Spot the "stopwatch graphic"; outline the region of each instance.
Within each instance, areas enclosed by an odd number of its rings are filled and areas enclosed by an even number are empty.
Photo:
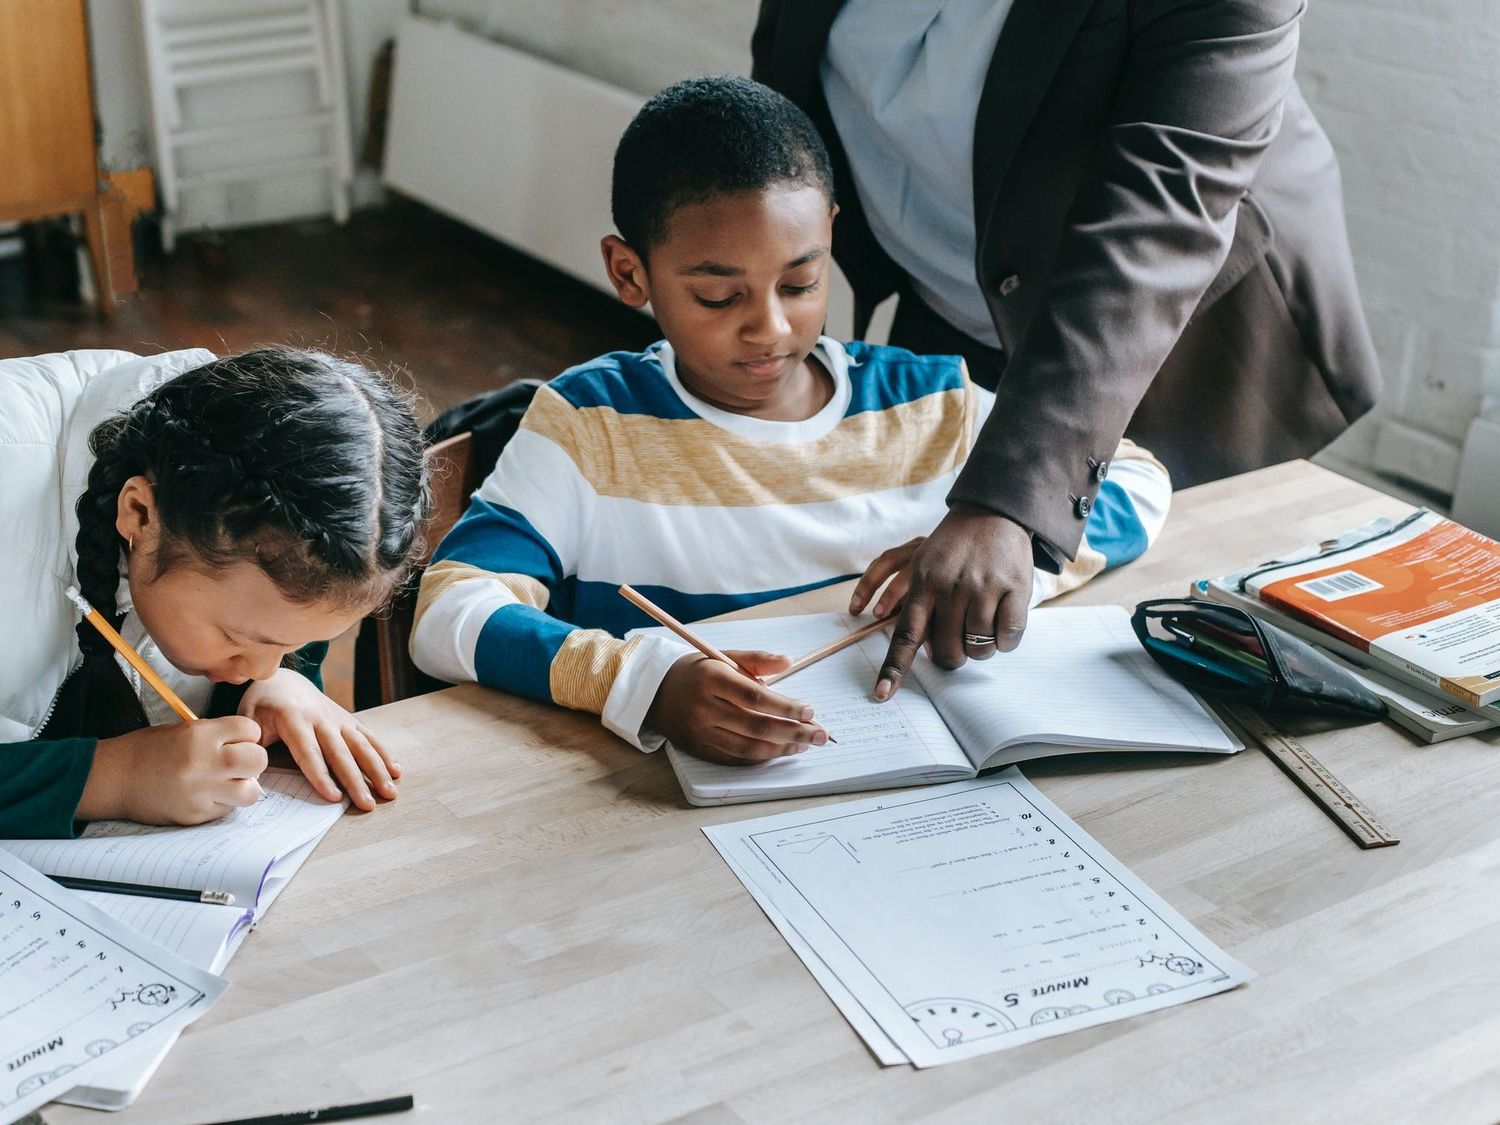
[[[970,1000],[958,998],[934,998],[907,1005],[906,1012],[936,1046],[945,1047],[1015,1030],[1015,1025],[1010,1019],[991,1006]]]

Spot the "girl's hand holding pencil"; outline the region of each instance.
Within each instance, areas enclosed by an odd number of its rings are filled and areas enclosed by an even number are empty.
[[[125,819],[148,824],[194,825],[221,818],[237,807],[252,806],[263,795],[257,779],[267,766],[267,753],[259,743],[261,732],[257,724],[242,715],[149,727],[99,742],[76,815],[80,820]]]
[[[181,719],[182,723],[150,727],[100,741],[76,811],[78,820],[125,819],[148,824],[194,825],[221,818],[237,807],[253,806],[263,794],[258,779],[269,761],[260,743],[261,729],[254,721],[238,716],[201,721],[122,636],[73,587],[64,591],[84,617],[168,704]]]

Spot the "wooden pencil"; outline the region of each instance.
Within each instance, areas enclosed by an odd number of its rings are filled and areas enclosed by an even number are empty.
[[[83,615],[160,696],[183,721],[194,721],[198,718],[190,709],[135,650],[81,594],[74,586],[66,590],[67,597],[79,608]]]
[[[853,644],[878,631],[897,619],[900,613],[893,613],[867,623],[842,637],[796,658],[788,668],[764,678],[763,683],[770,686],[807,667]]]
[[[707,657],[726,664],[747,677],[758,682],[764,682],[726,655],[693,633],[664,610],[627,584],[620,586],[619,591],[623,597]]]

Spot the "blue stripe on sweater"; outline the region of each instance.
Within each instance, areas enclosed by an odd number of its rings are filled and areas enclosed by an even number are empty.
[[[1107,570],[1141,556],[1148,546],[1147,533],[1131,500],[1123,487],[1114,480],[1106,480],[1101,485],[1085,526],[1085,537],[1089,545],[1105,556]]]
[[[550,670],[553,659],[574,627],[530,606],[511,604],[493,610],[482,628],[476,645],[475,660],[476,679],[481,683],[545,702],[551,702]]]
[[[845,416],[849,417],[862,412],[883,410],[930,395],[961,388],[963,384],[961,361],[957,356],[929,355],[919,356],[900,348],[856,342],[845,345],[849,360],[849,373],[852,394]]]
[[[624,415],[642,415],[671,420],[685,420],[697,417],[680,398],[666,378],[653,350],[642,353],[613,352],[568,370],[551,380],[548,385],[576,409],[603,407]]]
[[[697,417],[666,380],[653,348],[641,353],[613,352],[557,375],[548,385],[576,409],[608,408],[622,415],[642,415],[671,420],[689,420]],[[961,362],[958,356],[919,356],[900,348],[854,342],[846,344],[852,393],[846,416],[882,410],[929,395],[963,387]]]
[[[497,574],[520,574],[534,577],[551,586],[563,578],[561,562],[552,546],[522,513],[476,496],[463,516],[442,540],[432,556],[433,563],[452,559]]]

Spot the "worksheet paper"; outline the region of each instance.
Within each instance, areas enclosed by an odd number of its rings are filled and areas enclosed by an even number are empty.
[[[705,833],[820,982],[837,981],[828,993],[884,1063],[900,1055],[920,1067],[947,1063],[1211,995],[1253,979],[1254,973],[1218,949],[1012,768],[993,777],[705,828]]]
[[[247,908],[79,890],[78,897],[103,911],[116,921],[187,960],[192,965],[218,975],[250,931],[256,912]],[[87,1081],[54,1096],[58,1102],[98,1109],[117,1110],[132,1104],[175,1044],[178,1032],[140,1044],[132,1043],[121,1047],[107,1066],[90,1073]]]
[[[11,1122],[111,1065],[118,1050],[168,1038],[204,1013],[224,990],[224,981],[146,939],[0,849],[0,1121]]]

